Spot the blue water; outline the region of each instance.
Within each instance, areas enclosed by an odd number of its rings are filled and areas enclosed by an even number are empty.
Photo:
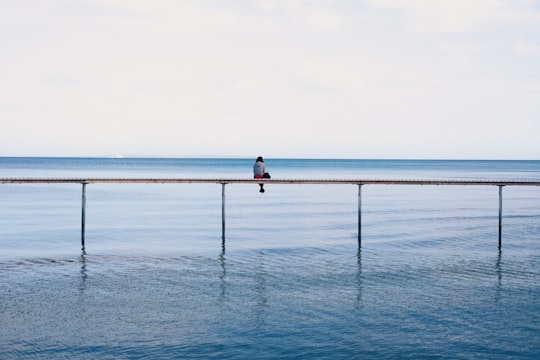
[[[266,185],[267,193],[259,194],[257,185],[229,184],[226,188],[226,245],[221,247],[221,184],[87,184],[86,253],[80,251],[81,184],[0,184],[0,359],[53,359],[302,358],[442,358],[463,359],[492,358],[537,359],[540,353],[540,187],[504,187],[502,252],[498,251],[498,188],[494,186],[406,186],[364,185],[362,191],[362,250],[357,245],[357,185]],[[540,161],[287,160],[266,158],[267,168],[274,178],[369,179],[455,179],[540,180]],[[253,159],[108,159],[0,158],[0,177],[153,177],[250,178]]]

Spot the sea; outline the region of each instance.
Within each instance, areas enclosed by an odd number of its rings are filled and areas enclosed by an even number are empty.
[[[451,185],[361,185],[361,248],[358,242],[359,185],[265,184],[266,193],[260,193],[258,184],[174,184],[86,184],[85,249],[81,245],[82,185],[77,183],[33,184],[0,184],[0,359],[540,359],[540,186],[506,186],[502,188],[502,248],[498,248],[499,187]],[[272,179],[540,180],[540,161],[271,159],[264,160]],[[0,178],[164,178],[251,179],[254,158],[0,158]],[[222,233],[222,189],[225,193],[225,237]]]

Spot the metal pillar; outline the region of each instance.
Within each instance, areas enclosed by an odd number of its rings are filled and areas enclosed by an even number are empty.
[[[225,244],[225,185],[227,184],[223,183],[222,184],[222,245],[224,248]]]
[[[362,184],[358,184],[358,248],[361,248],[362,219]]]
[[[81,225],[81,244],[82,250],[84,253],[85,249],[85,217],[86,197],[86,183],[82,183],[82,204]]]
[[[499,189],[499,208],[498,227],[498,248],[500,252],[502,248],[502,189],[504,185],[498,185]]]

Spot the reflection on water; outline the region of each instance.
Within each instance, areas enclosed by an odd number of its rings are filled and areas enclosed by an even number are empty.
[[[540,352],[540,292],[537,280],[540,275],[540,266],[536,257],[518,257],[510,252],[506,254],[470,253],[457,250],[451,253],[377,247],[362,250],[352,247],[261,249],[250,251],[222,251],[215,255],[175,255],[151,257],[147,254],[112,256],[82,254],[76,259],[29,259],[22,261],[1,263],[1,295],[0,358],[146,358],[202,357],[207,358],[263,358],[302,357],[335,358],[336,354],[346,357],[410,358],[439,357],[461,358],[481,353],[489,357],[522,355],[532,357]],[[444,354],[439,351],[444,343]]]
[[[495,302],[499,302],[501,298],[502,288],[502,262],[501,264],[502,256],[502,252],[503,251],[499,250],[497,255],[496,264],[495,269],[496,267],[497,279],[497,283],[495,295]]]
[[[265,256],[263,251],[260,251],[256,259],[256,263],[254,271],[255,300],[255,304],[254,308],[255,312],[255,323],[256,327],[261,327],[265,325],[265,317],[268,306],[267,289],[266,279],[268,276],[265,269]]]
[[[220,298],[223,302],[226,298],[226,290],[227,286],[226,271],[226,269],[225,246],[222,246],[222,250],[219,256],[219,260],[221,271],[219,275],[220,283]]]
[[[81,256],[80,257],[80,262],[81,266],[80,269],[81,279],[80,288],[81,290],[85,290],[86,288],[86,280],[88,276],[87,274],[86,261],[86,253],[83,249]]]
[[[357,272],[356,276],[357,286],[357,298],[356,296],[357,301],[355,305],[356,309],[361,307],[362,297],[362,253],[361,248],[358,248],[357,253]]]

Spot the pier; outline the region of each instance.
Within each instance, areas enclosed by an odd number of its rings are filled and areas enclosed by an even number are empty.
[[[86,185],[91,184],[102,184],[106,183],[125,184],[145,183],[164,184],[185,184],[202,183],[219,184],[222,188],[222,246],[225,247],[226,209],[226,184],[298,184],[307,185],[311,184],[320,185],[353,185],[358,187],[358,247],[361,248],[362,232],[362,185],[404,185],[471,186],[497,186],[499,199],[498,220],[498,250],[502,250],[502,226],[503,186],[540,186],[540,181],[516,181],[472,180],[394,180],[360,179],[347,180],[331,179],[231,179],[163,178],[48,178],[0,178],[0,184],[45,184],[74,183],[82,185],[81,226],[81,246],[83,251],[85,250],[86,206]]]

